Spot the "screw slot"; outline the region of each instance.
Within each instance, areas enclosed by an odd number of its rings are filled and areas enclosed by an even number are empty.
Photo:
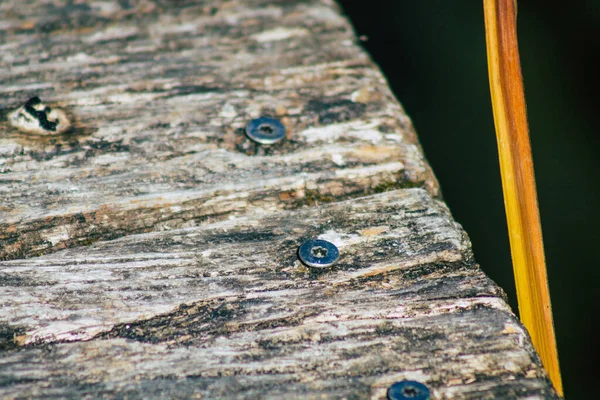
[[[300,246],[298,250],[298,255],[301,261],[307,266],[315,268],[326,268],[331,266],[339,259],[339,250],[333,243],[319,239],[313,239],[307,241]]]
[[[403,395],[408,398],[412,398],[416,397],[419,393],[419,392],[416,388],[412,387],[405,387],[402,391]]]
[[[429,400],[430,396],[430,392],[428,388],[423,384],[419,382],[415,381],[410,381],[406,380],[404,381],[398,382],[389,387],[387,394],[389,400],[405,400],[409,399],[416,400]]]
[[[281,140],[285,137],[285,128],[279,120],[268,117],[260,117],[249,122],[246,128],[246,133],[249,138],[254,141],[261,144],[273,144]]]
[[[50,121],[48,118],[48,114],[51,112],[51,108],[47,106],[41,111],[34,107],[42,103],[39,97],[36,96],[29,99],[24,106],[25,111],[33,117],[37,119],[41,127],[49,131],[56,131],[56,128],[59,122],[58,120],[54,121]]]
[[[271,126],[267,125],[261,125],[259,129],[261,133],[272,135],[274,132],[273,128]]]
[[[323,258],[326,257],[328,252],[327,249],[319,246],[318,246],[311,248],[311,252],[315,257],[319,258]]]

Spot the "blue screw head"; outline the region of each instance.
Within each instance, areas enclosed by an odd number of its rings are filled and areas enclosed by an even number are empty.
[[[423,384],[419,382],[415,381],[404,380],[393,384],[388,389],[387,395],[389,400],[430,400],[430,392],[428,388]]]
[[[249,122],[246,127],[246,133],[249,138],[254,141],[261,144],[273,144],[281,140],[285,137],[285,127],[279,120],[268,117],[259,117],[261,118],[254,119]]]
[[[301,245],[298,250],[298,254],[301,261],[307,266],[315,268],[326,268],[331,266],[339,259],[339,250],[334,244],[325,240],[315,239],[311,239]]]

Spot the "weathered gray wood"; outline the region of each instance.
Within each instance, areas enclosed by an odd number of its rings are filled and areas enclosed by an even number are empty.
[[[0,1],[0,260],[0,384],[0,398],[384,398],[387,386],[400,379],[417,379],[431,387],[433,398],[557,398],[523,328],[507,306],[501,290],[482,273],[474,261],[467,236],[454,221],[439,196],[439,188],[423,156],[411,124],[376,67],[356,44],[354,34],[335,3],[328,0],[93,1]],[[299,264],[295,251],[305,239],[323,236],[340,246],[341,258],[334,268],[318,272]],[[271,146],[256,145],[242,133],[247,121],[261,115],[278,116],[287,128],[286,140]],[[51,107],[49,122],[59,118],[57,130],[28,117]],[[35,102],[33,114],[24,105],[35,95],[44,103]]]
[[[92,342],[52,345],[49,352],[38,346],[4,358],[3,379],[14,383],[0,389],[0,395],[7,398],[18,393],[71,395],[89,390],[94,396],[139,390],[170,391],[182,377],[199,377],[184,383],[181,394],[199,394],[218,397],[219,389],[240,396],[287,396],[304,389],[319,395],[382,397],[388,385],[403,377],[427,382],[439,397],[481,398],[483,389],[491,399],[515,394],[552,396],[548,384],[523,330],[505,303],[500,290],[474,265],[467,238],[445,208],[421,189],[391,192],[316,208],[244,217],[200,227],[137,235],[27,260],[4,261],[1,271],[6,286],[5,314],[0,321],[13,328],[17,344],[88,340]],[[305,238],[322,237],[335,243],[343,255],[330,271],[314,272],[299,264],[295,251]],[[94,382],[93,388],[80,389],[81,382]],[[221,376],[237,376],[219,382]],[[26,385],[13,384],[24,378]]]
[[[18,340],[21,344],[62,340],[86,340],[116,325],[173,311],[178,305],[196,301],[244,297],[256,299],[257,303],[272,302],[276,304],[263,318],[280,319],[294,314],[293,309],[278,315],[273,309],[284,309],[290,298],[306,298],[308,304],[294,304],[301,309],[312,308],[311,302],[325,291],[338,290],[345,292],[351,305],[366,293],[360,284],[354,297],[348,292],[356,283],[380,278],[397,270],[427,266],[433,263],[454,263],[459,270],[469,263],[468,242],[447,213],[426,194],[415,189],[348,203],[338,203],[325,209],[311,209],[288,213],[244,217],[213,224],[206,227],[130,236],[122,239],[36,258],[3,263],[0,273],[9,286],[5,287],[10,312],[0,318],[0,322],[28,328]],[[314,276],[297,261],[296,250],[303,240],[318,235],[330,240],[340,248],[343,254],[334,272]],[[332,305],[315,307],[334,312],[336,307]],[[389,306],[395,309],[399,305],[392,301]],[[325,300],[331,302],[330,292]],[[343,315],[349,311],[340,309]]]
[[[421,154],[410,123],[388,89],[380,73],[356,44],[349,26],[328,2],[217,2],[142,3],[128,11],[110,2],[58,7],[18,0],[3,2],[5,31],[0,51],[0,94],[6,116],[19,107],[34,93],[53,108],[62,108],[72,115],[70,133],[56,137],[33,137],[16,129],[8,118],[0,118],[0,167],[3,177],[0,211],[0,259],[19,258],[139,232],[190,226],[255,208],[274,209],[371,193],[396,187],[424,186],[437,195],[437,186]],[[255,145],[242,132],[249,119],[263,114],[279,115],[286,126],[288,140],[268,148]]]

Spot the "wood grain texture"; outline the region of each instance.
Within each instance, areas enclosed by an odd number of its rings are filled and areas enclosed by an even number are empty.
[[[0,390],[0,395],[10,397],[17,393],[66,395],[88,393],[94,396],[150,390],[152,394],[169,393],[181,379],[193,377],[182,386],[181,396],[195,394],[213,397],[229,394],[242,397],[287,396],[300,393],[338,397],[382,397],[390,384],[401,378],[419,379],[435,390],[436,398],[496,398],[539,396],[552,398],[552,392],[524,331],[502,298],[502,293],[474,264],[467,237],[443,206],[421,189],[409,189],[312,208],[236,218],[199,227],[136,235],[32,259],[3,262],[1,271],[5,288],[3,325],[11,327],[16,345],[38,344],[21,351],[10,351],[2,360],[3,380],[13,383]],[[296,250],[305,239],[314,237],[328,239],[337,245],[342,255],[334,268],[323,272],[311,271],[297,261]]]
[[[0,54],[2,114],[7,115],[35,94],[53,108],[60,108],[72,116],[72,129],[56,137],[36,137],[20,132],[0,114],[0,170],[2,176],[0,215],[0,259],[20,258],[140,232],[197,225],[251,209],[271,210],[371,193],[392,188],[422,186],[436,196],[438,187],[424,160],[409,120],[387,87],[382,75],[355,43],[349,24],[329,2],[310,1],[292,2],[247,1],[243,2],[142,2],[128,9],[111,2],[75,5],[67,2],[32,2],[27,6],[17,0],[2,3],[5,19]],[[246,137],[243,129],[250,119],[262,115],[279,116],[287,128],[287,140],[269,147],[257,146]]]
[[[424,157],[411,124],[380,72],[361,49],[336,3],[328,0],[126,1],[7,0],[0,3],[0,260],[0,398],[312,398],[383,399],[390,384],[403,379],[416,379],[430,386],[433,399],[558,399],[525,332],[505,302],[502,291],[481,272],[472,255],[469,240],[441,200],[438,185]],[[48,106],[70,119],[65,133],[25,131],[11,115],[35,95],[41,98],[36,113]],[[312,271],[297,260],[296,250],[303,241],[319,236],[339,246],[341,260],[331,269]],[[256,145],[242,131],[249,120],[262,115],[279,117],[287,128],[286,140],[271,146]]]

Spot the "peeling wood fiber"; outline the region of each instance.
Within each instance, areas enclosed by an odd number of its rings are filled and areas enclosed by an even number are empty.
[[[106,398],[385,399],[388,386],[402,379],[418,380],[430,387],[433,399],[557,399],[526,332],[506,303],[502,290],[481,272],[473,257],[468,238],[441,200],[439,187],[423,155],[411,124],[380,72],[360,47],[340,8],[331,0],[124,1],[4,0],[0,7],[0,398]],[[10,116],[37,95],[46,106],[68,119],[68,128],[40,134],[19,127]],[[305,239],[327,239],[340,248],[340,259],[332,268],[315,271],[298,262],[296,251]],[[286,127],[287,138],[268,147],[254,143],[243,132],[248,121],[261,115],[279,118]]]

